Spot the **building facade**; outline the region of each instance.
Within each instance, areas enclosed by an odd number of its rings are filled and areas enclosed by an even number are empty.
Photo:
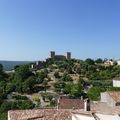
[[[120,87],[120,78],[114,78],[113,81],[113,87]]]
[[[56,56],[55,51],[50,51],[50,56],[49,54],[50,59],[61,60],[66,59],[70,60],[71,58],[71,52],[68,52],[64,55],[57,55]]]
[[[120,106],[120,92],[102,92],[101,95],[101,102],[104,102],[108,104],[108,105],[112,107],[115,106]]]

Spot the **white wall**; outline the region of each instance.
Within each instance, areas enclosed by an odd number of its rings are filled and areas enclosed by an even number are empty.
[[[72,120],[95,120],[93,116],[86,115],[76,114],[72,114]]]
[[[96,114],[97,117],[101,120],[120,120],[120,117],[117,115],[108,115],[100,114]]]
[[[10,114],[8,110],[8,120],[12,120],[10,118]]]
[[[117,64],[120,65],[120,61],[117,61]]]
[[[113,80],[113,87],[120,87],[120,80]]]
[[[102,92],[101,95],[101,102],[103,102],[107,103],[108,99],[107,101],[108,97],[108,96],[107,92]]]
[[[115,106],[116,103],[115,102],[112,97],[107,93],[109,92],[105,92],[101,93],[101,102],[105,102],[106,103],[110,106]]]

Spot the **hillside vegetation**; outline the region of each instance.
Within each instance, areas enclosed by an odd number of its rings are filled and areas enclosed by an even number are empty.
[[[73,60],[64,60],[58,61],[52,60],[48,62],[46,62],[46,66],[45,68],[34,71],[31,69],[29,64],[23,65],[22,65],[15,67],[15,72],[13,73],[6,74],[3,69],[3,67],[0,63],[0,115],[0,119],[2,120],[6,119],[6,113],[8,110],[15,109],[25,109],[40,108],[45,107],[56,106],[56,101],[59,95],[67,95],[73,98],[79,98],[83,97],[84,98],[88,97],[91,100],[99,100],[100,98],[100,92],[110,90],[120,90],[120,88],[113,88],[112,85],[112,79],[115,77],[120,77],[120,66],[119,66],[115,64],[111,66],[105,66],[103,60],[101,59],[94,60],[90,59],[86,59],[85,61],[72,59]]]

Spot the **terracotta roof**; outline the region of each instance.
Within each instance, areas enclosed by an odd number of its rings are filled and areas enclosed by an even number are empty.
[[[35,110],[19,110],[11,111],[7,112],[9,113],[9,117],[10,119],[8,120],[72,120],[72,116],[70,110],[64,110],[50,109],[37,109]]]
[[[73,99],[62,97],[59,99],[58,106],[58,108],[61,109],[84,109],[84,101],[80,99]]]
[[[118,81],[119,80],[120,82],[120,78],[115,78],[112,80],[117,80]]]
[[[112,107],[107,104],[108,103],[98,102],[91,102],[90,104],[91,108],[91,112],[96,112],[94,113],[98,112],[96,113],[110,114],[120,114],[120,106],[116,106]]]
[[[116,101],[114,102],[120,103],[120,91],[118,92],[114,91],[116,92],[108,92],[108,94]]]

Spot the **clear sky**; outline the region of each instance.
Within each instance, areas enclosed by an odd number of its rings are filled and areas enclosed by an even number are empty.
[[[0,60],[39,60],[47,58],[49,51],[53,50],[59,54],[63,54],[67,51],[72,51],[72,56],[77,58],[84,59],[89,57],[94,58],[100,57],[105,58],[120,58],[120,0],[0,0]]]

